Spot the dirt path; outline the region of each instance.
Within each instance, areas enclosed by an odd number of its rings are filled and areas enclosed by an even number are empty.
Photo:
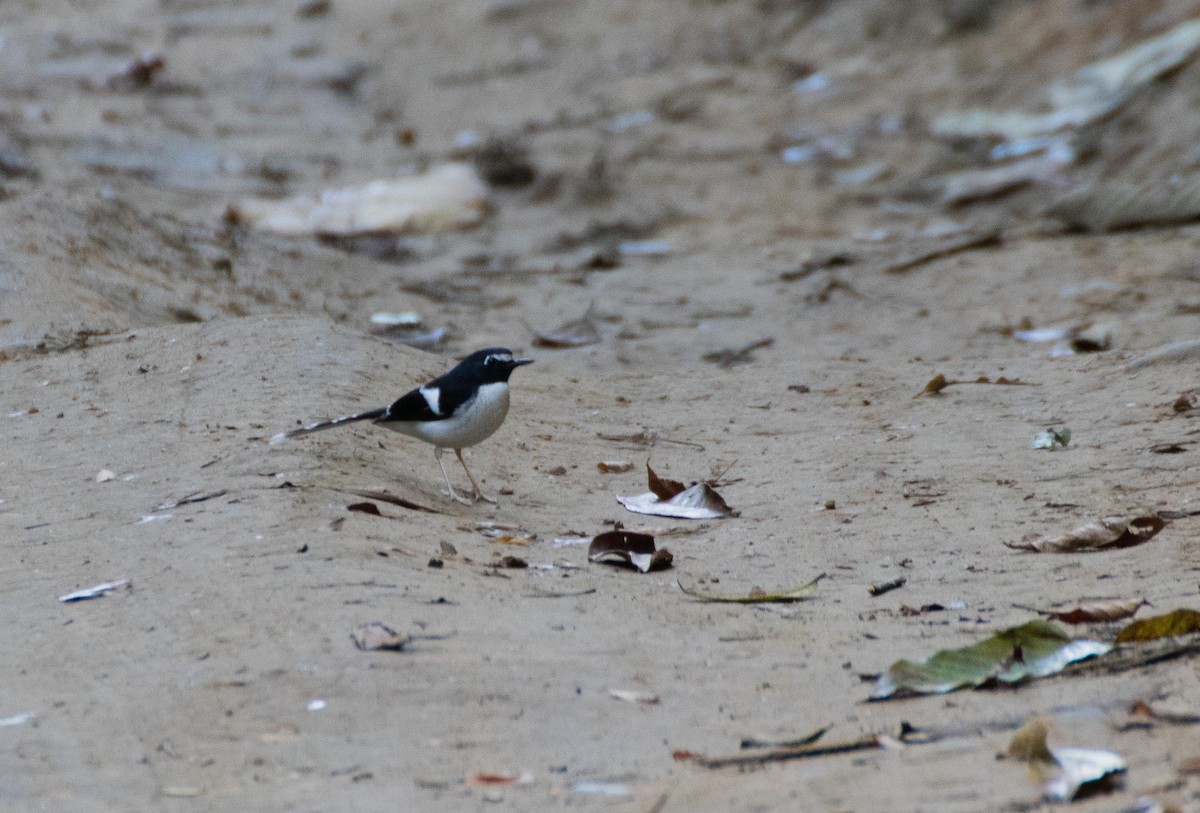
[[[105,2],[88,9],[43,0],[0,11],[0,393],[0,600],[5,611],[0,801],[13,810],[832,810],[1027,810],[1043,804],[1023,765],[995,760],[1019,725],[1040,714],[1054,721],[1052,743],[1115,750],[1129,762],[1125,788],[1075,807],[1124,810],[1141,797],[1192,810],[1200,787],[1180,766],[1200,754],[1193,726],[1126,720],[1131,702],[1188,710],[1200,702],[1195,665],[1189,658],[989,690],[868,704],[873,675],[1031,620],[1030,610],[1111,598],[1148,598],[1141,616],[1196,605],[1194,413],[1171,407],[1195,383],[1195,358],[1128,366],[1142,352],[1197,336],[1199,227],[1185,223],[1095,234],[1066,232],[1045,207],[1086,183],[1194,177],[1200,63],[1187,62],[1073,135],[1074,160],[1015,188],[948,205],[948,180],[990,165],[985,144],[930,133],[938,114],[975,107],[1036,110],[1049,84],[1171,29],[1196,11],[1190,3],[918,3],[901,20],[887,3],[603,3],[500,0],[490,3]],[[362,425],[270,446],[266,439],[294,424],[385,404],[477,346],[518,347],[538,360],[515,374],[509,422],[469,458],[498,507],[450,502],[429,448]],[[530,163],[532,181],[494,186],[483,225],[458,231],[346,240],[275,236],[227,221],[228,205],[408,175],[449,160],[472,160],[496,181]],[[823,743],[899,734],[904,721],[940,739],[737,770],[675,757],[735,755],[743,737],[788,741],[831,725]],[[1006,548],[1029,532],[1060,533],[1094,518],[1142,513],[1174,518],[1151,544],[1098,554],[1036,555]],[[633,515],[614,498],[644,491],[646,463],[684,482],[711,478],[738,515],[702,523]],[[675,556],[672,569],[645,574],[587,562],[585,539],[618,525],[651,532]],[[410,311],[447,334],[433,355],[399,345],[371,329],[372,313]],[[687,597],[678,585],[731,594],[796,587],[824,573],[813,599],[793,604],[710,604]],[[537,348],[532,337],[589,310],[600,341],[578,349]],[[1076,327],[1107,350],[1057,356],[1016,329]],[[401,652],[358,650],[350,633],[373,621],[413,637]],[[914,398],[936,373],[958,381],[1004,377],[1030,386],[962,384]],[[119,578],[131,582],[96,600],[60,604],[59,595]],[[1032,450],[1033,435],[1050,426],[1073,430],[1067,449]],[[901,578],[904,586],[875,597],[868,587]],[[1115,626],[1091,626],[1072,633],[1110,638]],[[490,136],[506,148],[477,157]],[[380,515],[346,510],[368,499]]]

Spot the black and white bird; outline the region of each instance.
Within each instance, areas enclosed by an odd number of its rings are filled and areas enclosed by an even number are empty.
[[[493,434],[504,423],[509,407],[508,378],[517,367],[531,363],[533,359],[517,358],[506,348],[489,348],[475,351],[449,372],[406,394],[389,406],[303,426],[274,436],[270,442],[275,445],[289,438],[360,421],[370,421],[382,427],[424,440],[432,445],[451,497],[465,504],[471,504],[480,499],[495,502],[483,494],[462,456],[462,449],[478,444]],[[443,449],[453,449],[474,488],[470,501],[458,495],[451,484],[442,459]]]

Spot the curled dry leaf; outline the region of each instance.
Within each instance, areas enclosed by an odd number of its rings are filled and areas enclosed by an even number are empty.
[[[595,322],[594,304],[589,306],[586,312],[580,318],[566,322],[552,330],[535,332],[533,342],[535,346],[548,348],[569,348],[586,346],[600,341],[601,337]]]
[[[1044,797],[1056,801],[1070,801],[1101,792],[1108,792],[1119,787],[1121,775],[1126,771],[1126,764],[1120,756],[1113,752],[1095,749],[1050,747],[1047,742],[1048,726],[1042,719],[1034,719],[1024,725],[1014,736],[1006,752],[1009,757],[1027,763],[1034,781],[1041,786]]]
[[[1197,408],[1200,404],[1200,394],[1195,391],[1187,391],[1180,394],[1172,405],[1173,410],[1180,413],[1189,411]]]
[[[631,512],[652,515],[688,519],[714,519],[736,514],[712,487],[701,481],[686,487],[677,481],[659,477],[647,462],[647,469],[650,492],[633,496],[617,496],[618,501]]]
[[[1122,629],[1115,639],[1117,643],[1126,643],[1148,641],[1161,638],[1185,635],[1200,631],[1200,611],[1182,608],[1172,612],[1132,622]]]
[[[671,566],[673,557],[669,550],[656,548],[653,536],[629,531],[611,531],[595,536],[589,546],[588,557],[589,561],[595,563],[625,563],[644,573],[659,569],[665,569]]]
[[[738,746],[743,749],[760,748],[794,748],[812,745],[832,729],[833,725],[829,724],[816,729],[808,734],[799,738],[777,739],[771,739],[751,737],[743,738]]]
[[[795,588],[768,593],[756,588],[746,595],[713,594],[697,590],[693,587],[685,586],[681,581],[679,584],[681,591],[690,596],[704,601],[730,603],[756,604],[763,603],[786,603],[802,601],[812,597],[816,592],[819,581],[827,575],[823,573],[807,583]]]
[[[1065,534],[1049,537],[1039,533],[1026,534],[1020,543],[1004,543],[1010,548],[1041,553],[1063,553],[1092,552],[1133,547],[1147,542],[1166,526],[1166,521],[1159,517],[1142,516],[1128,519],[1118,517],[1110,517],[1081,526]]]
[[[352,632],[351,636],[357,648],[364,651],[381,650],[401,651],[411,640],[410,636],[401,634],[378,621],[357,626]]]
[[[1119,621],[1132,616],[1143,606],[1149,606],[1150,602],[1142,597],[1137,599],[1122,599],[1098,602],[1083,605],[1067,611],[1047,610],[1038,610],[1039,613],[1068,624],[1075,624]]]
[[[648,485],[651,492],[661,500],[668,500],[686,490],[686,486],[682,482],[659,476],[647,462]]]

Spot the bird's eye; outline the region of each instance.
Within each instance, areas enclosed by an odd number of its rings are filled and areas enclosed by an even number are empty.
[[[493,364],[495,360],[495,357],[489,355],[489,356],[485,357],[484,362],[484,366],[489,366]]]

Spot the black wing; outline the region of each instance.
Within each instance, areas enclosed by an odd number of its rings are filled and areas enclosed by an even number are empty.
[[[445,419],[449,415],[439,412],[435,412],[431,406],[430,401],[420,389],[414,389],[389,406],[382,417],[378,418],[376,422],[383,423],[391,421],[408,422],[427,422]],[[427,390],[433,388],[432,384],[427,386]]]

